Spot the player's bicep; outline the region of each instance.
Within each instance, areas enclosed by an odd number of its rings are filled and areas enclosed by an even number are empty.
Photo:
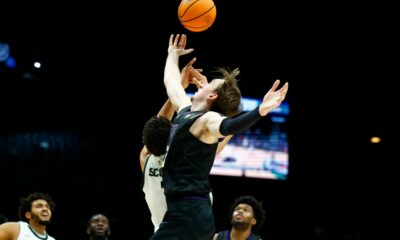
[[[214,112],[208,112],[205,114],[206,124],[205,123],[207,130],[213,137],[218,138],[224,137],[225,136],[220,133],[220,127],[221,123],[226,117]]]
[[[140,166],[143,173],[144,169],[144,168],[146,161],[150,154],[147,149],[145,145],[141,150],[139,158],[140,162]]]
[[[13,240],[18,235],[19,229],[19,224],[14,222],[10,223],[5,223],[0,225],[0,240]]]

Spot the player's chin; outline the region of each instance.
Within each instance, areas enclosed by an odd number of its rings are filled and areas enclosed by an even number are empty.
[[[39,224],[46,226],[50,224],[50,219],[41,219],[39,222]]]

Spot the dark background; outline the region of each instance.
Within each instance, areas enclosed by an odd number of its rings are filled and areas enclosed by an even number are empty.
[[[397,133],[397,96],[395,92],[398,78],[398,29],[396,7],[380,3],[350,3],[260,2],[237,0],[216,0],[217,19],[211,28],[201,33],[188,32],[180,24],[177,17],[178,1],[114,1],[106,3],[93,0],[72,1],[17,1],[1,4],[0,42],[9,43],[17,64],[16,69],[10,69],[0,62],[0,168],[2,187],[0,193],[0,212],[11,221],[17,220],[18,199],[34,191],[49,192],[58,204],[49,232],[58,239],[84,239],[86,222],[92,214],[103,211],[112,221],[112,239],[149,239],[153,228],[141,188],[141,175],[138,158],[141,147],[141,131],[146,120],[157,112],[167,97],[162,81],[170,33],[188,33],[188,47],[195,47],[195,52],[182,58],[182,65],[195,55],[198,59],[195,66],[204,69],[207,76],[216,66],[241,67],[240,85],[244,96],[261,98],[277,78],[290,83],[287,99],[291,108],[289,119],[290,167],[289,180],[281,181],[210,176],[214,195],[214,209],[218,231],[229,227],[228,209],[235,198],[244,194],[254,195],[263,201],[267,214],[267,221],[261,233],[264,239],[399,239],[395,222],[398,212],[395,140]],[[371,136],[382,136],[382,143],[374,145],[368,142]],[[43,67],[35,70],[31,64],[39,60]]]

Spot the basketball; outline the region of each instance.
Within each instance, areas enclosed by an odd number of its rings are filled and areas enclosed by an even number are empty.
[[[213,0],[181,0],[178,10],[178,14],[179,20],[184,27],[188,30],[194,32],[201,32],[211,27],[216,19],[216,7]]]

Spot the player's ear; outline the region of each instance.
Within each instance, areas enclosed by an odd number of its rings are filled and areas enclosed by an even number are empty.
[[[257,224],[257,221],[254,217],[251,221],[251,225],[253,226]]]
[[[207,98],[209,99],[207,100],[212,100],[213,101],[217,99],[218,98],[218,94],[216,93],[210,93]]]

